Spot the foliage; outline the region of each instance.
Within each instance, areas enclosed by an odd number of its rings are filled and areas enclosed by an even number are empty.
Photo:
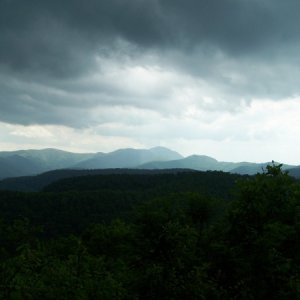
[[[243,178],[237,184],[232,200],[228,201],[229,191],[223,191],[226,199],[191,188],[197,184],[197,177],[190,177],[193,183],[185,181],[187,177],[176,178],[177,190],[168,189],[168,181],[163,181],[152,189],[144,177],[133,182],[126,178],[114,189],[108,179],[109,190],[85,191],[83,181],[79,191],[40,193],[2,193],[1,212],[3,220],[0,224],[0,299],[175,299],[300,299],[300,185],[281,170],[281,166],[273,164],[267,167],[265,173]],[[212,176],[207,179],[209,186],[225,186]],[[53,220],[49,217],[54,211]],[[40,210],[40,216],[34,216]]]

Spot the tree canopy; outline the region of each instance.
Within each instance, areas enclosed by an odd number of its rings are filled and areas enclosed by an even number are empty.
[[[233,194],[225,199],[212,193],[204,193],[190,188],[174,192],[157,188],[155,192],[149,192],[150,197],[136,197],[130,208],[130,216],[124,217],[121,205],[106,221],[96,222],[97,218],[90,218],[81,223],[81,229],[71,227],[59,234],[62,224],[52,222],[52,234],[43,232],[48,225],[49,218],[45,218],[45,224],[32,217],[19,216],[21,209],[9,205],[4,206],[9,196],[12,202],[18,204],[17,197],[35,198],[37,194],[19,194],[13,193],[5,194],[1,212],[3,220],[0,225],[0,299],[172,299],[300,299],[300,185],[281,169],[280,165],[273,164],[267,167],[265,172],[252,177],[241,178],[236,182]],[[99,191],[94,191],[95,198],[88,198],[86,191],[71,192],[73,201],[68,202],[69,216],[65,223],[66,227],[74,217],[74,224],[84,216],[78,212],[92,205],[93,201],[104,208],[110,205],[114,195],[130,200],[132,196],[128,191],[117,192],[112,186],[105,201],[99,195]],[[51,198],[43,203],[51,210],[55,201]],[[37,202],[28,200],[27,206],[21,208],[28,209]],[[65,191],[50,197],[67,197]],[[40,193],[47,198],[48,193]]]

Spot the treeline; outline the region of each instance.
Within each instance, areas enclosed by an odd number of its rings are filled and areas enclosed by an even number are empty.
[[[88,170],[84,169],[60,169],[46,172],[38,175],[7,178],[0,181],[0,190],[22,191],[25,192],[35,192],[40,191],[44,188],[52,183],[60,180],[66,178],[70,178],[87,176],[104,175],[112,175],[116,174],[123,175],[149,175],[172,174],[187,173],[198,172],[193,170],[187,169],[157,169],[153,170],[137,169],[128,169],[121,168],[117,169],[92,169]]]
[[[151,199],[171,194],[189,193],[194,192],[221,198],[228,200],[235,183],[242,176],[219,172],[181,172],[166,174],[113,174],[77,177],[60,180],[44,188],[44,192],[32,193],[26,193],[7,191],[0,191],[0,218],[11,223],[16,218],[28,218],[32,225],[42,225],[44,229],[44,235],[51,237],[58,235],[79,234],[90,224],[97,223],[107,223],[117,218],[129,220],[135,206]]]
[[[202,186],[200,178],[195,177],[194,183],[178,175],[172,184],[162,176],[156,186],[155,179],[144,177],[107,177],[104,185],[102,177],[80,178],[61,182],[47,188],[48,192],[26,194],[7,192],[1,194],[1,216],[3,220],[0,227],[0,299],[193,299],[300,299],[300,185],[274,165],[267,168],[267,172],[253,177],[233,178],[230,184],[226,174],[207,174],[210,179]],[[45,206],[40,217],[34,216],[33,212],[39,213],[35,205]],[[57,219],[49,226],[47,213]],[[69,209],[69,217],[64,224],[62,219],[67,218],[63,208]],[[117,209],[119,214],[112,209],[119,203],[123,204]],[[89,216],[84,222],[80,219],[85,215]],[[93,219],[92,212],[99,215]],[[76,229],[76,222],[82,224]],[[230,192],[234,184],[236,190]],[[106,192],[107,198],[103,200]]]

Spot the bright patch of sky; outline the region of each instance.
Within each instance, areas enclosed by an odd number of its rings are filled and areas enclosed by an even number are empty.
[[[300,145],[298,138],[300,131],[300,32],[299,28],[300,2],[291,0],[232,1],[228,0],[166,0],[82,1],[72,0],[67,3],[58,0],[39,1],[14,1],[0,1],[0,139],[0,151],[31,148],[58,148],[78,152],[106,152],[121,148],[145,148],[157,146],[166,146],[188,156],[195,153],[208,155],[224,161],[266,161],[275,160],[287,163],[300,164]]]

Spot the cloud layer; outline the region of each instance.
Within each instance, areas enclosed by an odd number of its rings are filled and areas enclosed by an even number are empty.
[[[250,108],[260,103],[267,110],[273,110],[277,103],[297,103],[300,92],[300,59],[298,54],[300,49],[300,2],[295,0],[280,1],[276,0],[185,0],[130,0],[90,1],[0,0],[0,118],[3,133],[8,126],[15,126],[11,132],[20,132],[20,126],[30,135],[32,128],[40,128],[45,137],[49,127],[65,128],[75,138],[71,131],[98,136],[100,140],[110,138],[110,148],[125,146],[147,146],[156,143],[166,143],[171,147],[181,140],[212,141],[234,139],[242,143],[245,139],[258,141],[265,133],[266,120],[256,115],[243,121],[239,116],[245,116]],[[277,135],[281,128],[274,118],[274,124],[268,132],[269,136]],[[13,134],[6,145],[21,144],[20,135]],[[252,136],[253,122],[262,130]],[[90,150],[97,146],[90,142]],[[48,135],[48,144],[54,143]],[[77,149],[87,149],[82,145]]]

